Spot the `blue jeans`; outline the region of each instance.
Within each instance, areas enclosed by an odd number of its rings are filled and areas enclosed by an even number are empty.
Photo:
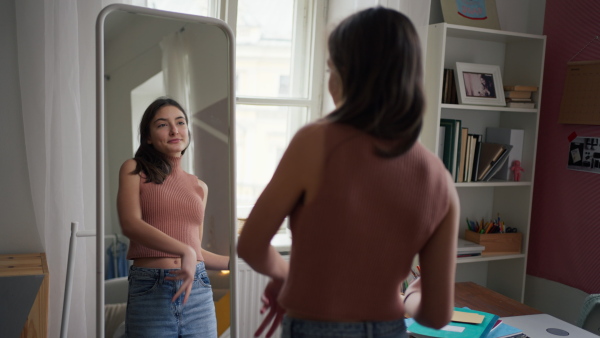
[[[404,319],[390,321],[352,322],[337,322],[315,321],[292,318],[285,316],[282,325],[282,338],[379,338],[408,338]]]
[[[126,314],[126,337],[184,337],[217,338],[216,317],[211,286],[203,261],[197,265],[191,293],[185,305],[183,305],[184,293],[174,302],[170,301],[181,285],[182,280],[165,280],[165,277],[171,276],[174,270],[145,268],[131,266],[129,273],[129,290]]]

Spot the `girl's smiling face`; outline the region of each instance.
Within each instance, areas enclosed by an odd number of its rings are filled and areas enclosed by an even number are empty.
[[[166,155],[174,157],[180,157],[183,150],[185,150],[189,142],[188,125],[184,113],[176,107],[172,106],[164,106],[158,110],[150,125],[150,135],[147,141],[150,144],[158,151]]]

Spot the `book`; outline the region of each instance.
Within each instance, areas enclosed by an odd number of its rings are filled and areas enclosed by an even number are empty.
[[[457,104],[456,82],[454,76],[454,69],[444,69],[443,75],[442,98],[442,103]]]
[[[465,163],[467,153],[468,151],[467,147],[468,133],[468,128],[463,127],[461,130],[460,156],[459,161],[459,168],[457,178],[457,182],[464,182],[465,174],[465,167],[466,161]]]
[[[406,320],[408,335],[420,338],[470,338],[486,338],[499,317],[497,315],[480,311],[477,311],[465,308],[455,308],[455,312],[461,312],[469,314],[474,314],[482,316],[481,323],[477,324],[472,322],[464,322],[452,321],[444,327],[438,330],[421,325],[413,320]]]
[[[522,161],[523,146],[524,140],[524,130],[520,129],[502,128],[488,127],[486,130],[486,141],[488,142],[504,144],[508,144],[512,146],[512,148],[505,163],[500,167],[497,173],[493,178],[507,181],[512,180],[513,176],[510,168],[515,160]]]
[[[502,144],[487,142],[482,142],[480,152],[480,157],[478,163],[478,168],[477,181],[482,181],[486,174],[490,171],[492,167],[500,157],[507,149],[507,146]]]
[[[531,98],[532,94],[532,92],[530,91],[505,91],[505,98],[523,98],[528,99],[526,98]]]
[[[535,108],[535,103],[533,102],[521,102],[511,101],[507,101],[506,104],[507,107],[514,108]]]
[[[526,337],[525,333],[520,329],[502,322],[501,322],[492,329],[489,333],[486,338],[521,338]]]
[[[470,166],[471,170],[471,176],[469,180],[473,182],[477,181],[478,169],[478,165],[480,156],[481,144],[483,140],[483,135],[479,134],[473,134],[473,141],[475,144],[473,152],[473,156],[471,160]]]
[[[533,102],[532,98],[505,98],[505,101],[508,102]]]
[[[473,138],[471,134],[468,134],[467,137],[466,147],[465,162],[465,166],[463,174],[463,182],[468,182],[470,181],[470,177],[472,162],[473,153],[474,149],[473,142]]]
[[[445,130],[446,130],[445,126],[440,126],[439,130],[438,141],[438,146],[437,153],[439,158],[443,161],[444,140],[445,136]]]
[[[526,91],[535,92],[539,89],[538,88],[537,86],[525,85],[505,85],[503,87],[505,91]]]
[[[497,160],[492,163],[492,166],[488,172],[482,179],[482,181],[490,181],[492,177],[493,177],[497,174],[499,170],[506,162],[511,151],[512,147],[511,145],[505,145],[506,149]]]
[[[457,250],[457,257],[475,256],[483,254],[482,253],[484,249],[485,251],[485,246],[476,243],[460,238],[458,239]]]
[[[459,166],[460,150],[461,120],[451,119],[440,119],[440,126],[445,126],[443,161],[446,167],[452,175],[455,182],[456,180]]]
[[[478,160],[478,154],[477,154],[479,139],[479,135],[471,134],[469,135],[470,141],[469,146],[471,147],[469,150],[469,162],[468,164],[469,170],[467,170],[467,177],[466,182],[472,182],[473,180],[473,174],[475,165],[475,161],[476,157]]]
[[[490,181],[497,173],[500,167],[501,168],[507,161],[508,155],[512,146],[508,145],[507,151],[503,152],[503,153],[499,159],[492,164],[492,167],[488,172],[483,178],[482,181]]]
[[[451,69],[444,69],[443,74],[442,96],[442,103],[451,103],[449,102],[450,92],[450,85],[449,85]]]

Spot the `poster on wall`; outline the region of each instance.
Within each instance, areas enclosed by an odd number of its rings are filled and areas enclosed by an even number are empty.
[[[597,94],[600,90],[600,60],[592,61],[580,61],[568,63],[564,90],[561,102],[559,118],[559,123],[570,124],[600,125],[600,95]]]
[[[569,149],[568,164],[567,168],[573,170],[591,172],[600,174],[600,138],[594,137],[577,137],[571,141]]]
[[[476,27],[500,30],[500,26],[497,12],[496,1],[494,0],[440,0],[445,23]]]

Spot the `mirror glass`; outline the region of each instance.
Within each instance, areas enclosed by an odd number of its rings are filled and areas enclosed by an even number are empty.
[[[105,312],[104,306],[117,307],[127,300],[127,274],[130,262],[125,259],[129,241],[121,233],[116,206],[119,168],[125,160],[133,157],[139,143],[138,127],[142,115],[147,106],[158,97],[166,95],[178,101],[187,112],[193,142],[182,158],[182,165],[185,171],[195,175],[207,184],[209,191],[205,213],[202,248],[221,255],[230,255],[232,251],[231,237],[234,224],[233,139],[233,36],[228,26],[220,20],[123,5],[111,5],[103,10],[98,19],[98,46],[99,98],[98,113],[103,124],[99,131],[103,148],[99,157],[102,191],[98,195],[105,203],[99,207],[99,216],[98,234],[104,234],[104,245],[98,255],[104,257],[104,281],[98,284],[104,286],[104,304],[98,304],[98,311]],[[217,307],[219,336],[229,328],[231,308],[230,277],[226,271],[208,271]],[[110,337],[114,319],[106,311],[106,337]]]

